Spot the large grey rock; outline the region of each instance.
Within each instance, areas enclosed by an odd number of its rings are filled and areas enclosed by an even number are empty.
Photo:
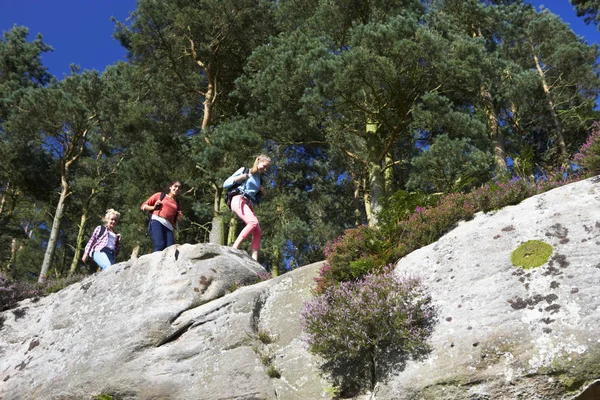
[[[258,399],[311,400],[331,397],[330,384],[319,374],[319,359],[309,354],[301,340],[298,316],[309,297],[320,263],[305,266],[275,279],[246,286],[229,293],[232,288],[254,282],[263,269],[241,251],[215,245],[181,245],[114,266],[37,302],[23,301],[17,308],[0,314],[0,399],[91,399],[98,394],[111,394],[116,399]],[[496,212],[477,215],[473,220],[462,223],[438,241],[403,258],[396,268],[397,273],[421,277],[441,315],[431,338],[432,352],[425,361],[409,361],[404,370],[393,373],[388,382],[378,384],[373,397],[380,399],[528,399],[567,399],[590,400],[600,398],[600,331],[600,183],[594,179],[559,188]],[[544,240],[555,248],[550,263],[526,272],[511,265],[510,254],[519,244],[532,239]]]
[[[557,399],[574,397],[600,377],[600,185],[595,178],[552,190],[496,212],[478,214],[473,220],[462,223],[435,243],[412,253],[398,263],[396,272],[421,277],[439,310],[439,322],[430,340],[434,351],[426,361],[409,363],[406,369],[380,388],[377,397],[401,399]],[[549,262],[540,267],[526,271],[511,264],[511,252],[521,244],[530,240],[541,240],[553,246],[553,253]]]
[[[244,253],[230,248],[209,244],[173,246],[161,253],[150,254],[133,261],[119,264],[36,302],[25,300],[18,308],[0,314],[4,321],[0,331],[0,399],[89,399],[98,394],[110,394],[119,399],[272,399],[281,391],[281,398],[298,398],[293,392],[304,384],[319,381],[313,367],[307,381],[297,382],[295,374],[288,385],[284,379],[275,381],[267,375],[268,367],[261,362],[261,354],[283,357],[278,351],[302,352],[300,343],[292,343],[287,329],[297,332],[297,308],[291,309],[285,325],[281,326],[263,312],[272,290],[281,307],[286,307],[286,301],[299,305],[308,297],[317,265],[257,285],[244,287],[226,296],[228,289],[258,281],[256,275],[266,271]],[[277,339],[277,331],[282,332],[280,341],[265,345],[257,338],[262,329],[261,315],[267,316],[271,337]],[[311,359],[304,352],[302,360],[286,360],[294,374],[306,368],[297,362]],[[280,286],[294,288],[294,292],[281,298]],[[318,385],[312,385],[308,392],[319,391]],[[277,360],[272,360],[271,365],[276,369]]]

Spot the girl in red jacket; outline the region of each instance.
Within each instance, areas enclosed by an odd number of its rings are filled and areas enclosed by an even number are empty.
[[[154,252],[160,251],[174,244],[174,228],[181,219],[182,215],[176,199],[181,192],[183,183],[179,180],[175,180],[170,185],[168,191],[164,194],[160,192],[155,193],[141,205],[141,209],[147,212],[151,212],[151,219],[148,226],[148,230],[154,244]]]

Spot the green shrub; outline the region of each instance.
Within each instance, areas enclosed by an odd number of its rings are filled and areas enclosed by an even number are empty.
[[[410,192],[403,190],[399,190],[389,197],[381,199],[381,211],[377,216],[379,228],[383,235],[395,231],[396,227],[401,221],[405,220],[418,210],[433,206],[438,204],[440,200],[440,194],[429,194],[419,191]]]
[[[387,266],[381,274],[368,274],[358,281],[346,282],[327,288],[324,293],[307,302],[301,316],[301,325],[306,335],[304,339],[309,347],[309,351],[322,357],[325,361],[321,367],[346,394],[367,387],[371,389],[392,370],[394,366],[402,365],[409,358],[419,359],[430,351],[426,340],[430,336],[436,317],[435,310],[417,279],[403,279],[394,274],[391,266]]]
[[[281,375],[279,371],[275,366],[271,365],[268,369],[267,371],[267,375],[271,378],[277,379],[281,378]]]
[[[266,344],[264,345],[274,343],[277,339],[277,335],[273,334],[267,330],[259,329],[256,335],[256,337],[261,343]]]
[[[379,232],[364,225],[353,229],[346,230],[345,234],[335,241],[328,243],[325,249],[325,254],[329,265],[333,266],[331,278],[338,282],[352,280],[360,277],[374,269],[377,266],[385,264],[385,255],[389,248],[389,243],[383,242]]]

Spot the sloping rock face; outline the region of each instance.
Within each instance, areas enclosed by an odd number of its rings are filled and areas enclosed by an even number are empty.
[[[439,310],[439,321],[431,339],[433,352],[426,361],[409,363],[406,368],[378,391],[378,398],[411,399],[599,399],[598,385],[593,383],[600,378],[600,184],[597,177],[553,190],[495,212],[477,215],[473,220],[462,223],[435,243],[412,253],[398,262],[396,273],[421,277]],[[521,244],[530,240],[540,240],[554,247],[549,262],[537,268],[525,270],[511,265],[511,252]]]
[[[263,269],[243,252],[216,245],[181,245],[114,266],[37,302],[23,301],[18,308],[0,313],[0,400],[34,399],[81,400],[104,394],[116,399],[255,399],[312,400],[332,397],[331,385],[319,375],[319,359],[310,355],[300,339],[299,316],[305,301],[309,299],[320,264],[311,264],[271,280],[229,291],[234,286],[254,283]],[[595,400],[600,398],[600,293],[600,180],[592,179],[562,187],[495,212],[477,215],[473,220],[461,223],[437,242],[405,257],[397,264],[396,273],[420,277],[429,290],[440,316],[430,341],[433,350],[425,361],[409,361],[404,370],[393,373],[388,381],[377,385],[373,398],[363,394],[362,399],[490,400],[505,399],[541,400],[560,399]],[[539,239],[554,247],[549,262],[528,271],[511,265],[511,254],[521,243]]]
[[[298,339],[298,313],[304,301],[310,297],[310,290],[319,265],[308,266],[281,277],[226,293],[230,288],[253,283],[264,269],[243,252],[216,245],[175,245],[160,253],[149,254],[136,260],[114,265],[108,269],[36,302],[24,301],[17,308],[0,314],[0,399],[91,399],[103,393],[117,399],[286,399],[321,398],[327,384],[319,378],[315,364]],[[269,369],[280,374],[280,379],[269,378]]]

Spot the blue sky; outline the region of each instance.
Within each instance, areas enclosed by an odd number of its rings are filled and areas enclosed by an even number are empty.
[[[119,21],[125,22],[130,12],[135,9],[136,0],[0,0],[0,31],[7,31],[15,24],[30,28],[30,41],[38,33],[42,34],[44,42],[53,47],[54,51],[43,56],[43,62],[49,68],[49,72],[61,80],[64,74],[70,74],[69,64],[79,64],[82,69],[95,69],[101,72],[109,65],[125,57],[125,52],[118,42],[112,38],[114,24],[110,19],[112,15]],[[600,34],[595,25],[586,26],[582,19],[577,17],[568,0],[536,0],[530,1],[538,10],[543,4],[554,13],[559,15],[578,35],[582,36],[590,43],[600,43]]]
[[[125,22],[129,12],[135,10],[136,0],[0,0],[0,31],[9,31],[15,24],[29,28],[30,40],[34,40],[36,33],[41,33],[45,43],[53,47],[54,51],[43,55],[42,61],[49,68],[49,72],[61,80],[65,74],[70,74],[69,64],[78,64],[83,69],[95,69],[102,72],[108,65],[125,58],[125,50],[120,46],[119,42],[113,39],[114,24],[111,20],[112,15],[119,21]]]
[[[577,17],[574,9],[569,0],[530,0],[529,3],[533,4],[539,12],[541,5],[548,9],[553,13],[559,15],[565,22],[569,24],[572,30],[577,34],[585,38],[589,44],[598,43],[600,44],[600,33],[595,24],[587,25],[583,22],[583,18]]]

